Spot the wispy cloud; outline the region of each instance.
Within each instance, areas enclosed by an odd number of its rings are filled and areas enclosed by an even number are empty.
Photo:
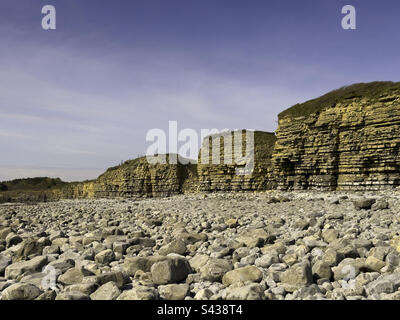
[[[148,146],[145,140],[147,131],[153,128],[168,129],[168,120],[177,120],[179,129],[190,128],[198,130],[202,128],[233,129],[245,128],[269,131],[276,130],[277,113],[286,107],[297,102],[301,94],[284,86],[275,84],[273,77],[269,76],[265,81],[244,80],[187,59],[182,62],[177,51],[175,59],[156,60],[139,52],[130,57],[121,57],[119,53],[107,56],[91,56],[66,45],[59,47],[44,45],[38,46],[31,42],[22,43],[9,38],[9,46],[21,49],[7,55],[0,62],[0,143],[5,154],[0,159],[0,165],[15,169],[2,172],[5,177],[17,176],[54,175],[53,169],[47,169],[55,166],[73,168],[96,166],[104,170],[122,160],[133,158],[145,152]],[[74,171],[56,171],[69,180],[77,176]],[[81,170],[79,174],[82,178],[93,177],[92,172]],[[37,166],[44,169],[28,169]],[[20,167],[20,174],[16,167]]]

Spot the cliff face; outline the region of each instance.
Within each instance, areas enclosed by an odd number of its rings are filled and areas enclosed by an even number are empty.
[[[376,190],[400,185],[400,83],[384,82],[374,82],[365,84],[357,84],[333,91],[323,96],[292,107],[279,114],[279,125],[276,133],[256,131],[249,141],[245,131],[228,132],[211,136],[205,139],[199,154],[198,164],[186,164],[182,161],[175,164],[169,164],[170,155],[166,155],[167,164],[152,164],[144,157],[128,161],[120,166],[110,168],[96,180],[77,183],[68,183],[39,179],[17,181],[13,184],[0,184],[0,202],[25,200],[36,201],[55,200],[65,198],[139,197],[160,197],[199,191],[252,191],[273,189],[368,190]],[[249,159],[245,152],[254,153],[254,166],[251,172],[237,174],[248,166]],[[49,182],[54,184],[54,188],[48,189]],[[253,145],[253,149],[248,149],[247,145]],[[11,190],[12,185],[19,190]],[[219,146],[212,142],[219,141]],[[243,137],[238,139],[235,135]]]
[[[95,180],[75,183],[70,183],[63,187],[52,190],[47,199],[54,200],[60,199],[101,198],[128,197],[164,197],[179,194],[185,191],[195,191],[195,186],[197,186],[197,178],[192,172],[197,170],[195,165],[179,163],[175,164],[150,164],[145,157],[135,159],[127,161],[122,165],[110,168]],[[165,155],[168,162],[170,155]]]
[[[338,189],[373,190],[396,186],[400,184],[400,159],[399,155],[400,137],[400,83],[371,83],[356,85],[337,90],[322,97],[308,102],[302,105],[297,105],[280,114],[276,142],[272,159],[274,177],[280,189],[314,189],[333,190]]]
[[[147,161],[146,157],[142,157],[137,159],[127,161],[123,164],[116,167],[110,168],[95,181],[71,186],[72,191],[66,189],[66,192],[74,194],[73,198],[78,197],[106,198],[109,197],[135,197],[139,196],[154,197],[162,197],[182,193],[183,185],[186,178],[189,177],[190,165],[183,164],[179,162],[176,164],[152,164]],[[166,161],[169,161],[170,155],[166,155]]]
[[[5,202],[27,202],[50,201],[65,199],[79,199],[102,198],[127,197],[164,197],[178,194],[198,191],[197,164],[190,164],[187,160],[179,156],[177,164],[169,164],[171,155],[163,155],[168,163],[164,164],[155,164],[149,163],[146,157],[136,159],[127,161],[122,165],[110,168],[95,180],[90,181],[66,183],[61,181],[53,186],[38,187],[34,189],[31,182],[26,179],[21,180],[24,184],[24,188],[16,187],[18,189],[12,191],[4,190],[0,191],[0,203]]]
[[[76,199],[95,198],[95,189],[96,181],[85,181],[83,182],[78,182],[70,183],[65,186],[53,189],[49,192],[48,197],[49,200],[70,199]]]
[[[274,133],[255,131],[253,136],[254,146],[251,148],[247,148],[248,138],[245,131],[239,133],[240,139],[236,138],[233,132],[222,133],[205,138],[199,154],[198,169],[199,189],[202,191],[241,191],[264,190],[271,188],[270,171],[272,150],[276,139]],[[254,153],[254,168],[250,174],[237,174],[237,170],[244,170],[249,164],[248,152]],[[225,161],[226,157],[233,161]],[[219,146],[214,142],[219,140]],[[215,163],[213,163],[213,159],[216,159]]]

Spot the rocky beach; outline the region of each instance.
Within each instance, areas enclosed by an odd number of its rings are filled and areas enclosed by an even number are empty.
[[[2,300],[299,300],[319,299],[340,300],[400,300],[400,175],[399,147],[400,143],[400,83],[386,82],[373,82],[350,85],[330,92],[316,99],[295,105],[279,114],[277,132],[252,131],[251,135],[239,130],[206,136],[198,153],[198,161],[190,162],[172,153],[128,160],[108,169],[95,180],[67,183],[59,179],[37,178],[1,182],[0,205],[0,291]],[[238,175],[250,164],[252,171]],[[149,161],[161,156],[166,162]]]
[[[168,198],[102,199],[61,200],[57,202],[22,204],[18,203],[7,203],[0,205],[0,294],[2,300],[197,300],[307,300],[314,299],[359,300],[371,299],[400,300],[400,210],[400,192],[394,189],[385,191],[354,192],[346,191],[279,191],[223,193],[201,193],[173,196]]]

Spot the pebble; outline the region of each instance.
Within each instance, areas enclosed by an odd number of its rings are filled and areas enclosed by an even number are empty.
[[[381,299],[392,300],[399,299],[400,279],[400,221],[399,216],[400,198],[396,190],[356,193],[344,191],[331,192],[305,191],[273,191],[254,193],[224,193],[176,195],[169,198],[67,200],[27,205],[22,204],[0,205],[0,296],[2,300],[213,300],[217,299],[248,300],[272,299],[303,300],[326,299],[349,300]],[[50,278],[54,280],[54,287],[45,287],[53,281],[44,282]]]

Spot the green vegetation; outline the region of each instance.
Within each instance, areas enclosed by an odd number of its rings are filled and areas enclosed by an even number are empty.
[[[59,187],[63,187],[69,184],[65,182],[58,178],[55,179],[46,177],[36,177],[38,178],[14,179],[16,180],[6,181],[0,182],[0,203],[5,202],[20,202],[43,201],[47,201],[49,195],[49,191],[54,188]]]
[[[38,191],[47,190],[56,187],[64,186],[67,183],[58,178],[55,179],[46,177],[38,177],[34,178],[17,179],[9,181],[4,181],[0,183],[0,191]]]
[[[400,92],[400,82],[373,82],[369,83],[360,83],[347,86],[338,89],[330,92],[318,98],[299,104],[297,104],[285,110],[278,115],[279,119],[307,116],[314,113],[317,113],[327,108],[334,107],[339,102],[364,97],[375,99],[379,99],[392,94],[397,91]]]
[[[104,173],[99,176],[99,178],[106,176],[107,176],[108,173],[119,170],[134,170],[139,166],[144,165],[148,165],[148,163],[147,156],[141,156],[141,157],[121,162],[121,164],[111,167],[108,168]],[[167,165],[169,162],[169,158],[170,154],[165,154],[165,158]],[[179,155],[178,160],[179,161],[184,158],[180,156]]]

